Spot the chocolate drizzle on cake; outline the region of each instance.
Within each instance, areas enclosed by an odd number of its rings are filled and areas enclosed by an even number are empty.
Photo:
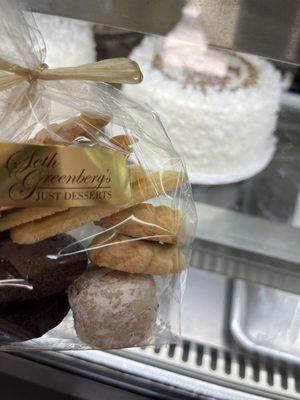
[[[209,87],[213,87],[221,92],[225,90],[228,90],[233,92],[242,88],[248,88],[257,84],[258,80],[258,72],[252,64],[242,56],[231,53],[229,55],[229,63],[227,75],[223,77],[199,73],[196,73],[184,68],[182,70],[183,78],[181,82],[183,88],[190,87],[199,90],[204,93],[206,93]],[[171,80],[178,80],[171,75],[173,74],[168,72],[164,64],[164,61],[161,55],[157,53],[154,56],[152,63],[152,67],[158,70],[167,78]]]

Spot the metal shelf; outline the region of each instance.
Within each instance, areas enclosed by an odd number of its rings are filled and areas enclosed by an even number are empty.
[[[300,3],[294,0],[197,0],[201,11],[201,23],[204,27],[211,45],[259,55],[272,59],[300,65]],[[80,19],[134,31],[162,35],[168,33],[180,19],[182,7],[187,3],[183,0],[63,0],[27,0],[28,5],[33,11]]]
[[[231,278],[243,279],[252,282],[300,294],[300,230],[289,225],[272,222],[225,209],[205,204],[197,203],[197,210],[199,221],[196,240],[193,247],[191,266],[212,272],[221,274]]]

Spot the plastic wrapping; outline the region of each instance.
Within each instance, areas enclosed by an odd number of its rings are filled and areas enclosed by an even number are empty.
[[[96,76],[94,64],[87,67],[85,80],[81,69],[50,70],[44,65],[45,51],[42,40],[29,16],[23,14],[13,2],[1,0],[0,49],[0,66],[3,70],[6,62],[16,65],[0,73],[0,129],[1,175],[8,179],[22,177],[23,187],[13,186],[13,199],[4,200],[5,183],[1,184],[0,201],[3,207],[0,222],[1,239],[0,254],[0,349],[51,349],[114,348],[169,343],[180,333],[180,309],[186,273],[196,222],[195,209],[184,163],[173,147],[156,113],[144,106],[133,102],[112,86],[98,81],[119,82],[130,81],[131,66],[124,61],[100,64],[100,73]],[[61,166],[60,175],[43,175],[46,161],[49,171],[56,162],[50,164],[49,157],[35,162],[34,157],[41,150],[47,152],[56,151],[74,175],[67,175]],[[36,168],[29,173],[39,174],[39,183],[43,182],[43,192],[35,198],[38,206],[34,206],[33,196],[26,172],[30,165]],[[85,165],[104,167],[109,160],[108,173],[91,176],[84,169]],[[6,160],[6,152],[12,146],[5,143],[19,144],[17,161],[11,157]],[[111,183],[114,175],[124,186],[115,188],[113,192],[105,191],[105,182]],[[72,153],[72,161],[65,162],[68,151]],[[88,82],[89,72],[94,78],[97,82]],[[59,186],[62,182],[68,185],[68,197],[64,186]],[[79,149],[80,159],[71,149]],[[60,190],[65,200],[58,201]],[[56,193],[52,182],[59,183]],[[117,71],[109,76],[111,66]],[[32,156],[23,159],[24,152]],[[115,192],[124,195],[114,198]],[[90,189],[88,183],[97,184]]]

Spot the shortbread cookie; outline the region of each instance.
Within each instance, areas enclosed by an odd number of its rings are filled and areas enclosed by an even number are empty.
[[[78,337],[84,342],[96,348],[103,349],[109,349],[129,347],[146,344],[152,333],[156,320],[158,305],[155,282],[151,276],[144,275],[129,274],[116,271],[111,272],[99,270],[87,272],[71,285],[68,290],[69,302],[73,313],[76,332]]]
[[[179,211],[163,205],[156,207],[150,204],[142,203],[126,209],[96,222],[97,225],[107,229],[112,228],[117,232],[128,236],[166,243],[173,244],[177,243],[178,233],[182,226],[182,216]]]
[[[186,261],[184,256],[177,246],[173,245],[162,245],[143,240],[133,239],[127,236],[115,233],[111,230],[95,237],[90,246],[91,249],[88,254],[91,261],[101,267],[105,267],[131,273],[144,273],[154,275],[172,274],[180,272],[186,267]]]
[[[58,212],[64,211],[68,208],[37,207],[19,208],[14,209],[11,207],[2,207],[0,211],[2,211],[0,222],[0,232],[4,231],[23,224],[40,219]],[[130,183],[132,183],[143,180],[147,177],[147,173],[144,169],[137,165],[128,165]]]
[[[116,206],[104,205],[93,207],[77,207],[43,218],[39,220],[27,223],[14,228],[10,231],[12,240],[17,243],[22,244],[30,244],[38,242],[62,232],[67,232],[80,227],[90,222],[99,220],[103,218],[111,215],[131,206],[161,195],[181,186],[186,179],[186,175],[173,171],[159,171],[161,172],[148,173],[147,178],[137,182],[132,185],[132,199],[130,204],[125,204],[122,206]]]
[[[67,208],[61,208],[32,207],[28,208],[16,208],[8,211],[6,215],[4,211],[2,218],[0,220],[0,232],[33,221],[46,217],[53,214],[67,210]],[[128,168],[129,178],[131,185],[135,183],[139,183],[147,178],[148,172],[138,165],[129,165]],[[4,209],[7,210],[6,206]]]
[[[44,144],[57,144],[61,141],[54,138],[56,134],[62,142],[69,143],[73,142],[75,140],[86,139],[93,142],[97,142],[97,135],[104,126],[108,124],[109,120],[89,113],[86,113],[69,119],[59,124],[53,124],[37,133],[35,140],[36,142]]]
[[[139,141],[135,138],[130,137],[127,135],[119,135],[112,137],[110,140],[111,143],[119,148],[121,148],[126,151],[131,152],[133,151],[132,146],[133,145]]]
[[[4,211],[10,210],[14,207],[8,206],[4,206],[0,207],[0,212],[2,213]]]
[[[143,181],[147,179],[148,175],[152,173],[148,171],[143,168],[139,165],[134,164],[132,165],[128,165],[128,170],[130,183],[133,184],[139,181]]]
[[[93,126],[96,128],[100,129],[106,126],[111,121],[112,117],[112,116],[105,115],[107,116],[100,116],[99,114],[88,112],[85,112],[81,113],[81,118],[84,122]]]
[[[2,216],[0,219],[0,232],[7,230],[20,225],[54,214],[65,210],[64,208],[56,208],[30,207],[28,208],[16,208],[11,211],[3,212]]]

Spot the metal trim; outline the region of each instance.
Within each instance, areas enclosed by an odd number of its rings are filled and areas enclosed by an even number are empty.
[[[242,325],[242,321],[248,316],[244,314],[244,308],[246,307],[247,297],[247,290],[248,286],[246,282],[236,280],[233,285],[232,302],[231,316],[229,321],[231,334],[235,340],[241,347],[250,352],[259,354],[276,359],[285,361],[300,366],[300,359],[298,356],[281,351],[269,348],[255,343],[248,337],[243,329]]]
[[[197,0],[201,13],[200,21],[206,31],[210,45],[258,55],[272,59],[300,65],[300,3],[294,0]],[[26,0],[31,10],[38,12],[86,20],[92,22],[121,28],[138,32],[160,35],[166,35],[175,25],[181,17],[181,11],[186,0],[63,0]]]

